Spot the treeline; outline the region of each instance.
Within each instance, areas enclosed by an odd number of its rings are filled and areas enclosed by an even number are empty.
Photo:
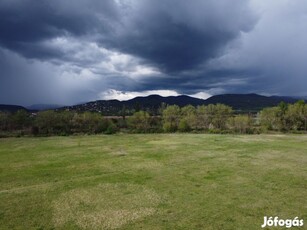
[[[51,110],[47,111],[43,111],[36,114],[32,114],[28,113],[24,110],[20,110],[12,114],[0,112],[0,129],[2,132],[2,136],[38,135],[42,136],[59,135],[86,134],[96,134],[101,133],[112,134],[117,131],[117,127],[112,119],[108,119],[104,118],[101,114],[88,112],[80,113],[71,112],[67,111],[63,111],[59,112]]]
[[[30,114],[23,110],[20,110],[13,114],[0,112],[0,136],[8,136],[37,135],[41,136],[83,134],[112,134],[120,131],[130,133],[191,132],[232,133],[248,133],[250,134],[271,131],[294,132],[307,130],[307,106],[304,101],[299,101],[293,104],[280,103],[278,106],[264,109],[257,114],[237,114],[231,107],[221,104],[194,107],[190,105],[181,108],[176,105],[167,106],[163,105],[160,110],[160,115],[156,116],[152,116],[149,112],[143,111],[139,111],[128,117],[124,116],[120,117],[105,117],[98,113],[87,112],[81,113],[70,111],[43,111],[36,114]]]
[[[298,131],[302,130],[307,131],[307,104],[302,100],[301,100],[294,104],[288,104],[281,102],[278,107],[267,108],[262,110],[259,115],[260,120],[262,125],[265,129],[279,131]]]

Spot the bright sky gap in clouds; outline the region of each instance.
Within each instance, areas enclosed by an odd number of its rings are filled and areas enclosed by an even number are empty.
[[[70,104],[101,99],[112,99],[127,100],[136,96],[145,96],[151,94],[159,94],[163,96],[184,94],[202,98],[221,93],[256,93],[268,95],[307,96],[307,73],[307,0],[283,0],[277,1],[249,0],[196,0],[192,1],[180,0],[165,0],[161,1],[147,0],[79,0],[69,1],[55,0],[51,1],[17,0],[1,0],[0,8],[0,103],[27,105],[42,103]]]

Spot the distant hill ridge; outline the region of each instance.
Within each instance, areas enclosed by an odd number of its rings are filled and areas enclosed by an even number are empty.
[[[7,112],[15,112],[19,110],[24,110],[29,111],[26,108],[18,105],[12,105],[0,104],[0,111]]]
[[[129,110],[148,110],[154,112],[158,110],[162,103],[169,105],[177,105],[181,107],[183,106],[190,105],[196,106],[221,103],[230,106],[234,109],[240,111],[248,111],[255,112],[260,110],[266,107],[270,107],[278,105],[279,103],[283,101],[287,103],[294,103],[299,99],[290,97],[274,96],[264,96],[256,94],[225,94],[213,96],[205,100],[184,95],[163,97],[159,95],[152,95],[144,97],[137,97],[126,101],[110,100],[100,100],[77,105],[64,107],[60,109],[65,109],[79,111],[92,111],[101,112],[106,115],[118,115],[122,109]]]
[[[219,103],[231,106],[232,107],[236,110],[252,110],[257,111],[262,109],[266,107],[272,107],[278,105],[281,101],[288,103],[294,103],[299,100],[299,99],[291,97],[279,96],[266,96],[255,94],[222,94],[224,95],[219,95],[213,96],[209,98],[206,100],[206,104],[214,104]]]
[[[168,105],[177,105],[181,107],[188,105],[198,106],[201,105],[215,104],[219,103],[227,105],[238,111],[245,111],[256,112],[266,107],[270,107],[278,105],[279,103],[283,101],[287,103],[295,103],[299,98],[279,96],[266,96],[255,94],[223,94],[213,96],[205,100],[184,95],[163,97],[159,95],[153,95],[142,97],[137,97],[126,101],[112,100],[99,100],[76,105],[70,106],[66,106],[59,108],[55,105],[45,106],[47,105],[38,105],[30,107],[28,111],[32,109],[53,109],[62,110],[85,111],[101,112],[105,115],[118,115],[122,113],[123,109],[129,113],[129,111],[138,110],[147,110],[156,113],[163,102]],[[14,112],[20,109],[28,110],[22,106],[10,105],[0,105],[0,111],[5,111]]]

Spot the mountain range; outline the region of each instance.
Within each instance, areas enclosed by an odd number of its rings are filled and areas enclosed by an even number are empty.
[[[239,112],[256,112],[266,107],[270,107],[278,105],[279,103],[283,101],[287,103],[294,103],[301,98],[278,96],[266,96],[255,94],[224,94],[213,96],[205,100],[184,95],[164,97],[157,95],[152,95],[144,97],[137,97],[127,101],[111,100],[99,100],[76,105],[70,106],[48,105],[43,104],[30,106],[26,108],[21,106],[11,105],[0,105],[0,111],[5,111],[14,112],[21,109],[29,111],[36,111],[52,109],[59,110],[81,111],[82,112],[86,111],[99,112],[103,113],[105,115],[118,115],[122,114],[123,110],[128,114],[138,110],[144,110],[152,112],[153,114],[157,113],[162,104],[169,105],[177,105],[181,107],[188,105],[196,106],[221,103],[230,106],[235,110]]]
[[[202,105],[215,104],[219,103],[224,104],[230,106],[235,110],[240,112],[256,112],[266,107],[270,107],[278,105],[281,101],[288,103],[294,103],[300,99],[291,97],[271,96],[264,96],[256,94],[225,94],[213,96],[205,100],[184,95],[178,96],[174,96],[164,97],[157,95],[152,95],[144,97],[137,97],[130,100],[125,101],[111,100],[100,100],[72,106],[63,107],[62,109],[77,111],[91,111],[100,112],[106,115],[120,115],[123,109],[127,111],[146,110],[151,112],[156,113],[163,103],[167,105],[177,105],[181,107],[188,105],[198,106]]]

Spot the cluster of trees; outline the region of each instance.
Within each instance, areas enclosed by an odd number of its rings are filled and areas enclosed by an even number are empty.
[[[264,109],[257,114],[236,114],[231,107],[221,104],[212,105],[212,104],[206,106],[204,105],[196,107],[189,105],[181,108],[177,105],[167,106],[162,109],[161,114],[162,115],[159,122],[153,122],[153,117],[151,117],[149,113],[142,111],[136,113],[130,117],[130,128],[139,132],[147,132],[150,130],[161,130],[165,132],[189,132],[193,131],[200,132],[233,133],[258,133],[269,130],[274,131],[307,131],[307,104],[302,100],[294,104],[287,104],[283,102],[278,105],[279,106]]]
[[[221,104],[194,107],[190,105],[181,108],[176,105],[167,106],[163,105],[159,116],[152,116],[149,112],[143,111],[139,111],[128,117],[124,116],[120,117],[104,117],[99,113],[86,112],[80,113],[69,111],[43,111],[36,114],[30,114],[23,110],[18,111],[12,114],[0,112],[0,131],[8,133],[22,135],[26,134],[33,135],[68,135],[81,133],[86,134],[97,134],[99,133],[112,134],[119,130],[136,133],[171,132],[203,132],[226,133],[258,133],[263,130],[284,131],[307,131],[307,104],[303,101],[299,101],[293,104],[280,103],[278,106],[264,109],[257,115],[243,114],[236,114],[231,107]]]
[[[259,115],[260,122],[263,127],[268,130],[283,131],[288,131],[293,130],[291,131],[307,130],[307,104],[302,100],[292,104],[280,103],[278,106],[264,109],[260,113],[260,117]]]
[[[196,107],[189,105],[181,108],[176,105],[167,106],[163,108],[161,116],[157,117],[150,116],[149,112],[141,111],[137,112],[128,118],[128,129],[137,132],[187,132],[194,131],[199,132],[203,131],[218,132],[231,132],[248,133],[253,131],[253,120],[251,116],[247,115],[234,115],[234,112],[231,107],[221,104],[216,105],[200,106]]]
[[[164,131],[169,132],[180,131],[185,132],[193,130],[199,130],[218,129],[222,130],[226,128],[226,123],[227,119],[231,116],[233,112],[231,107],[220,104],[215,105],[201,106],[196,108],[190,105],[185,107],[181,108],[175,105],[173,106],[168,106],[163,112],[163,127]]]
[[[149,112],[143,111],[139,111],[137,112],[136,112],[131,116],[127,118],[126,127],[130,132],[139,133],[154,133],[163,132],[162,128],[161,117],[157,116],[151,116]]]
[[[0,130],[5,132],[9,132],[12,134],[25,135],[23,134],[42,135],[68,135],[78,133],[95,134],[100,133],[104,133],[111,134],[116,132],[117,127],[112,119],[107,119],[102,116],[98,113],[92,113],[88,112],[82,113],[75,113],[67,111],[58,112],[50,110],[51,111],[43,111],[36,114],[37,115],[30,114],[23,110],[20,110],[13,114],[0,112]]]
[[[189,105],[182,108],[175,105],[173,106],[168,106],[163,112],[163,130],[166,132],[173,132],[178,131],[182,132],[197,131],[224,132],[230,132],[249,133],[254,132],[253,127],[253,118],[249,115],[235,115],[233,109],[230,107],[222,104],[218,104],[214,105],[211,104],[206,106],[204,105],[196,107]]]

